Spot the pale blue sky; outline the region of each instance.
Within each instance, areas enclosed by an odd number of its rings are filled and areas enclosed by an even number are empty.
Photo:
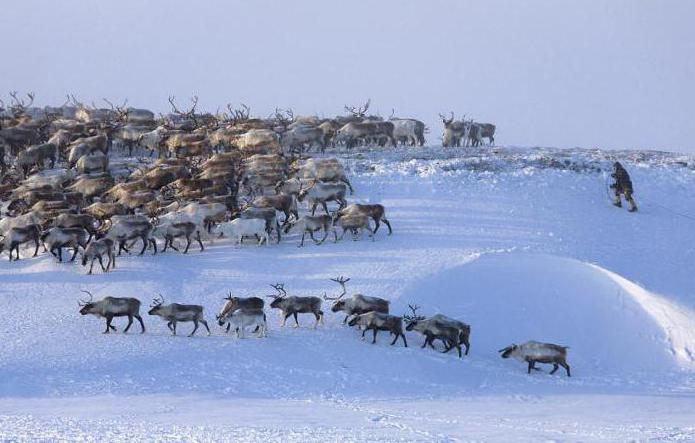
[[[431,127],[430,140],[438,138],[442,129],[436,114],[451,110],[498,124],[498,141],[503,144],[621,148],[656,148],[695,152],[695,1],[363,1],[338,2],[324,1],[51,1],[3,0],[0,12],[0,94],[13,89],[36,91],[39,103],[60,104],[68,91],[87,101],[128,97],[131,104],[166,111],[168,94],[174,94],[182,101],[193,93],[199,94],[202,107],[212,111],[228,102],[246,102],[260,115],[266,115],[276,106],[294,108],[296,114],[338,114],[346,103],[356,104],[371,96],[374,110],[387,116],[394,107],[399,115],[420,117]]]

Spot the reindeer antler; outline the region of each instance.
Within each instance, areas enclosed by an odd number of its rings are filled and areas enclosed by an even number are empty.
[[[92,302],[93,300],[93,296],[90,291],[85,290],[81,290],[81,292],[87,293],[90,297],[91,298],[87,301],[81,299],[78,301],[78,305],[80,306],[84,306]]]
[[[349,279],[351,278],[346,278],[342,276],[340,276],[336,278],[331,278],[330,280],[335,282],[341,285],[343,290],[341,294],[336,297],[328,297],[324,291],[324,297],[323,295],[324,300],[338,300],[342,298],[346,293],[346,289],[345,284],[346,283],[351,280]]]
[[[162,293],[158,293],[158,298],[156,297],[154,298],[152,303],[150,306],[150,307],[154,307],[161,306],[164,302],[164,297],[160,294]]]
[[[346,105],[345,104],[345,109],[347,112],[352,113],[354,117],[364,117],[370,105],[371,99],[368,99],[363,107],[350,107]]]
[[[276,283],[277,284],[273,284],[269,285],[274,288],[278,293],[277,295],[271,297],[277,298],[280,297],[284,297],[288,294],[284,288],[284,283]]]
[[[421,306],[408,304],[408,306],[411,311],[413,315],[412,316],[406,315],[402,317],[407,321],[414,321],[423,320],[426,318],[423,316],[417,315],[416,311],[420,308],[420,307]]]
[[[444,114],[440,113],[439,114],[440,117],[445,125],[447,125],[453,122],[454,118],[454,113],[455,112],[451,111],[451,116],[448,120],[447,118]]]

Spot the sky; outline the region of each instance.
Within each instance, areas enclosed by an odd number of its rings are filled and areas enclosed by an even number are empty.
[[[503,145],[638,149],[644,148],[695,152],[695,1],[594,0],[376,1],[146,1],[126,0],[74,1],[2,0],[0,11],[0,95],[7,101],[7,90],[35,91],[37,104],[61,104],[68,92],[85,102],[128,98],[133,106],[168,112],[167,96],[174,95],[182,106],[193,93],[200,97],[199,109],[213,111],[228,104],[248,103],[256,115],[267,116],[276,107],[293,108],[295,115],[315,114],[329,116],[344,113],[344,104],[357,105],[371,97],[372,113],[420,118],[430,127],[429,142],[438,143],[442,127],[438,114],[452,112],[497,125],[497,142]]]

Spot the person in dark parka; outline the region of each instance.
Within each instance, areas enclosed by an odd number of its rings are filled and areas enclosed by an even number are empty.
[[[621,200],[621,195],[625,197],[625,199],[629,205],[629,212],[634,212],[638,210],[632,196],[633,192],[633,186],[630,177],[628,173],[617,160],[614,164],[614,169],[611,176],[615,181],[611,186],[615,194],[614,205],[618,207],[622,207]]]

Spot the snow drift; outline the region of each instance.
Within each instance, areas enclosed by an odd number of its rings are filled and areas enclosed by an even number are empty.
[[[420,305],[424,314],[441,313],[461,319],[472,325],[472,353],[488,358],[505,345],[533,339],[570,346],[568,361],[579,376],[607,374],[632,376],[638,372],[667,371],[694,366],[692,351],[695,347],[695,317],[684,308],[650,292],[623,278],[596,265],[589,265],[576,260],[546,255],[516,253],[484,254],[478,259],[424,279],[400,297],[402,307],[407,307],[406,302]]]

